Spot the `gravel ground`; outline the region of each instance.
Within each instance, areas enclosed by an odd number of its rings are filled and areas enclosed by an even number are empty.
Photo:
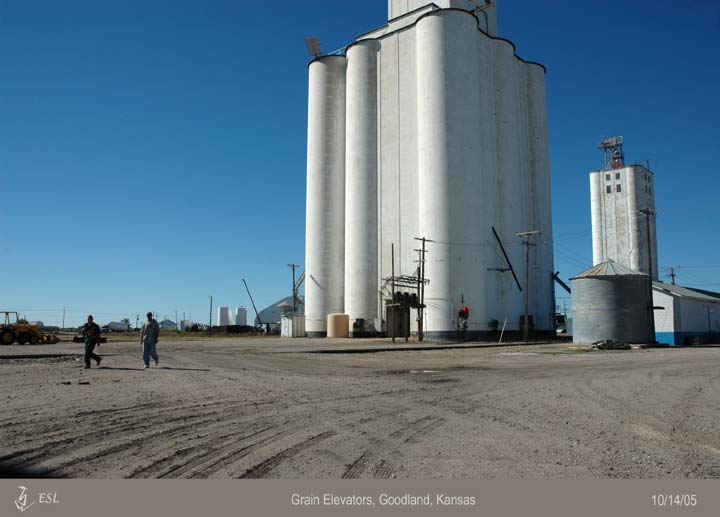
[[[66,343],[49,346],[13,346],[0,348],[0,463],[5,467],[24,467],[48,476],[83,478],[716,478],[720,477],[720,348],[664,349],[600,352],[560,345],[448,348],[401,351],[378,351],[409,346],[381,341],[293,340],[257,337],[160,341],[160,367],[143,370],[137,343],[113,342],[101,346],[102,368],[81,369],[81,345]]]

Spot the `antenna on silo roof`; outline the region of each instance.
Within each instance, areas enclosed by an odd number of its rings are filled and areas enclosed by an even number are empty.
[[[316,37],[306,37],[305,40],[306,47],[309,54],[314,57],[317,57],[323,54],[320,45],[319,39]]]

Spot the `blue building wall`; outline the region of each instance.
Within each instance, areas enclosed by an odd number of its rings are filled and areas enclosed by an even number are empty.
[[[720,343],[720,333],[684,332],[656,332],[656,340],[660,343],[668,343],[673,346],[680,346],[684,345],[686,341],[691,342],[693,338],[702,338],[705,343]]]

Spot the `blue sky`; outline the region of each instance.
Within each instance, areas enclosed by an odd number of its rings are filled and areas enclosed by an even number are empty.
[[[18,309],[29,317],[57,325],[66,306],[68,324],[77,323],[90,311],[103,323],[151,310],[173,317],[175,310],[197,320],[206,320],[210,293],[218,304],[251,307],[241,281],[245,276],[260,309],[290,292],[289,262],[304,263],[304,206],[307,91],[305,36],[316,34],[327,52],[342,47],[356,35],[386,22],[386,0],[342,1],[319,0],[262,2],[206,0],[0,0],[0,182],[4,241],[0,247],[0,308]],[[650,159],[655,174],[660,267],[678,266],[678,283],[720,290],[720,250],[715,231],[719,173],[717,160],[720,68],[720,3],[713,1],[628,1],[611,5],[600,1],[562,1],[500,0],[499,21],[500,34],[514,41],[521,57],[546,63],[557,271],[565,278],[592,264],[588,172],[603,163],[596,147],[602,135],[623,134],[627,161]]]

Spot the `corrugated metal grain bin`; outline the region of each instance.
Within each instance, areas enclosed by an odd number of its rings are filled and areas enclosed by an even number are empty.
[[[573,343],[590,343],[602,340],[611,340],[624,343],[647,343],[655,340],[652,335],[650,290],[648,275],[628,268],[612,261],[601,263],[571,279],[573,324]]]

